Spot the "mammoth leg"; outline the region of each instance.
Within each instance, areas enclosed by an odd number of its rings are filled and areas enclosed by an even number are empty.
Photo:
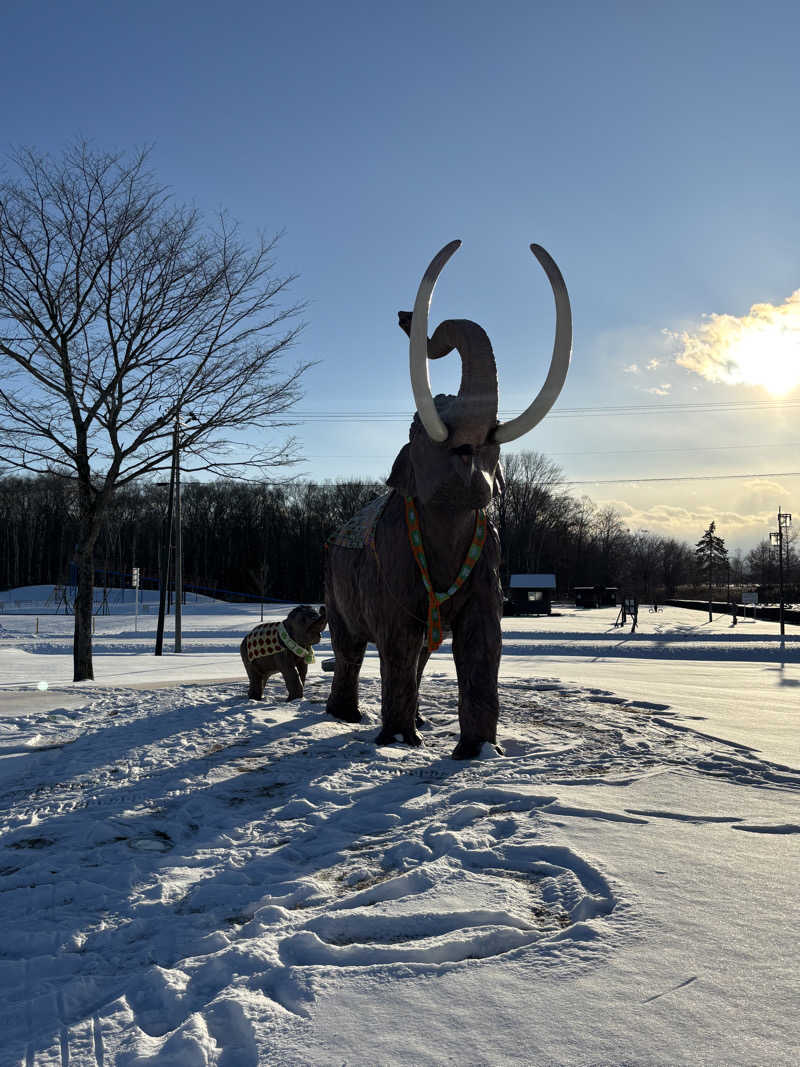
[[[346,722],[361,722],[361,716],[358,705],[358,689],[359,675],[366,647],[368,641],[353,637],[333,605],[329,602],[327,606],[332,649],[335,655],[334,676],[326,707],[327,714]]]
[[[419,706],[419,690],[423,673],[430,655],[427,645],[424,643],[420,652],[417,667],[417,699],[415,719],[415,723],[418,728],[426,724],[426,720],[421,714]]]
[[[248,658],[246,648],[246,643],[244,640],[240,646],[240,654],[249,680],[248,697],[252,699],[261,700],[263,696],[264,677],[262,674]]]
[[[453,627],[453,652],[458,679],[460,739],[451,757],[455,759],[475,758],[479,754],[483,744],[488,742],[501,752],[495,741],[499,711],[497,683],[502,641],[499,615],[487,612],[485,606],[477,603],[468,605],[455,621]]]
[[[297,700],[303,697],[303,682],[299,672],[294,663],[288,663],[284,666],[281,666],[281,673],[284,679],[287,690],[287,701]]]
[[[414,747],[424,743],[416,728],[417,698],[418,643],[414,640],[406,649],[401,641],[391,643],[391,655],[380,652],[382,690],[382,728],[376,738],[377,745],[390,744],[400,740]]]

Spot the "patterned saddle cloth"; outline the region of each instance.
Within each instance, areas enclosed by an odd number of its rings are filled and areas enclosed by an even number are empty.
[[[246,649],[248,660],[251,661],[259,657],[287,651],[278,634],[279,622],[263,623],[255,628],[246,636]]]
[[[308,663],[316,662],[313,649],[304,647],[296,642],[290,635],[282,622],[263,623],[256,627],[247,635],[245,646],[247,657],[250,662],[259,657],[290,651]]]
[[[327,540],[327,545],[355,549],[361,549],[366,546],[375,546],[375,530],[377,523],[394,491],[390,491],[374,499],[357,513]]]

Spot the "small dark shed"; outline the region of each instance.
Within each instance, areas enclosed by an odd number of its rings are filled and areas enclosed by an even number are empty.
[[[549,615],[551,611],[551,603],[553,594],[556,588],[556,579],[554,574],[515,574],[510,576],[506,613],[518,615],[526,614]]]
[[[608,587],[600,585],[593,585],[589,586],[574,586],[574,595],[576,607],[595,608],[605,606],[616,606],[618,599],[618,591],[616,587]]]

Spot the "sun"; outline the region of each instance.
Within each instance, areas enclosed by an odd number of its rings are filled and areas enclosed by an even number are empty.
[[[746,315],[740,317],[714,313],[707,315],[696,331],[671,335],[681,342],[682,351],[677,358],[677,363],[711,381],[734,385],[742,384],[762,387],[775,397],[783,397],[800,384],[800,290],[796,290],[782,305],[764,303],[754,304]]]
[[[763,386],[771,395],[778,397],[784,396],[800,383],[800,335],[796,332],[774,324],[764,325],[759,324],[746,328],[731,338],[721,354],[729,361],[731,376],[744,384]]]

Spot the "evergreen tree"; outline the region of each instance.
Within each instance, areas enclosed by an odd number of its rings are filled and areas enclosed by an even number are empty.
[[[699,574],[708,581],[709,604],[709,621],[712,620],[713,585],[715,573],[719,574],[728,565],[728,553],[723,539],[715,534],[716,523],[712,521],[695,547],[695,556],[696,564]]]

